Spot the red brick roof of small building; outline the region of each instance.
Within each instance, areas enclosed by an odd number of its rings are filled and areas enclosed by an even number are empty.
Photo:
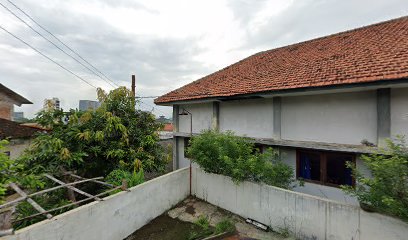
[[[163,128],[163,132],[164,131],[172,132],[173,130],[173,124],[171,123],[165,123]]]
[[[9,138],[13,139],[24,138],[28,138],[32,137],[41,130],[33,128],[32,127],[24,126],[20,125],[20,123],[0,118],[0,140],[3,139]]]
[[[154,100],[156,104],[161,104],[182,101],[216,97],[229,97],[254,93],[279,91],[293,89],[342,85],[408,78],[408,16],[384,22],[291,45],[258,53],[164,95]]]

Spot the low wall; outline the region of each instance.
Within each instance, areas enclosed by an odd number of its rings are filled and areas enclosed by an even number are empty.
[[[205,173],[201,169],[193,168],[193,187],[192,191],[195,196],[212,204],[228,210],[245,218],[251,218],[268,225],[277,231],[287,229],[301,239],[318,239],[377,240],[388,240],[407,239],[408,233],[408,224],[394,218],[374,213],[366,212],[356,206],[348,205],[337,202],[262,184],[247,182],[243,182],[237,185],[232,182],[231,178],[219,175]]]
[[[57,216],[49,220],[45,220],[18,231],[13,235],[1,239],[8,240],[54,240],[58,239],[87,240],[121,240],[166,211],[189,195],[189,168],[178,170],[146,182],[130,189],[130,192],[123,192],[104,198],[104,201],[98,202],[93,202]]]

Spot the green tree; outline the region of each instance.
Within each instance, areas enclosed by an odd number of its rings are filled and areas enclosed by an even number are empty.
[[[7,189],[7,185],[12,182],[21,184],[32,188],[39,187],[43,186],[43,184],[40,180],[40,178],[34,175],[21,172],[23,166],[17,163],[6,155],[4,151],[9,143],[7,140],[0,140],[0,202],[2,202],[6,193]]]
[[[36,121],[51,130],[47,133],[42,134],[35,139],[32,145],[19,161],[25,166],[25,171],[37,174],[48,172],[59,174],[63,170],[73,170],[86,177],[105,176],[115,169],[120,168],[132,172],[136,163],[140,163],[145,171],[163,171],[166,161],[158,141],[159,140],[157,132],[162,126],[154,121],[154,117],[151,113],[135,110],[135,100],[130,91],[123,86],[108,93],[98,89],[98,97],[102,104],[97,110],[84,112],[72,110],[65,114],[62,110],[43,111],[38,114]]]
[[[203,170],[207,172],[229,176],[236,182],[247,180],[258,182],[263,182],[267,184],[289,189],[295,184],[294,171],[291,167],[282,162],[278,152],[270,148],[264,153],[254,150],[254,145],[246,138],[235,136],[232,132],[220,133],[212,131],[203,131],[201,134],[192,138],[188,150],[188,155],[193,156],[192,160],[200,165]]]
[[[353,173],[357,183],[356,187],[346,186],[342,188],[349,194],[357,197],[361,204],[375,210],[397,216],[408,222],[408,151],[406,142],[402,137],[398,137],[395,141],[387,140],[387,148],[380,150],[377,154],[365,155],[361,158],[370,171],[372,176],[363,175],[353,164],[349,163],[348,166],[353,169]]]

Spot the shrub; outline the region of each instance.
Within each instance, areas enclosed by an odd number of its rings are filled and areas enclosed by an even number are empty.
[[[122,180],[126,180],[128,187],[132,187],[142,183],[144,182],[144,174],[143,169],[138,170],[140,171],[135,171],[131,172],[121,169],[115,169],[106,177],[106,181],[114,185],[119,186],[122,184]]]
[[[199,226],[204,230],[208,230],[210,226],[208,216],[202,215],[196,220],[198,221],[195,221],[195,224]]]
[[[235,136],[232,132],[220,133],[212,131],[205,131],[198,136],[192,138],[190,143],[191,145],[187,151],[190,156],[193,156],[192,160],[200,165],[203,170],[207,172],[229,176],[237,183],[246,180],[258,182],[263,182],[267,184],[289,189],[295,184],[294,171],[291,167],[282,162],[278,153],[271,148],[262,154],[254,149],[254,144],[246,138]]]
[[[230,233],[235,231],[235,226],[233,222],[229,219],[224,219],[215,225],[216,230],[215,228],[215,234],[218,234],[226,232]]]
[[[397,216],[408,222],[408,151],[406,143],[402,137],[398,137],[394,142],[390,140],[387,141],[387,148],[382,150],[375,154],[361,156],[363,161],[372,174],[372,177],[365,176],[360,172],[351,164],[348,166],[353,169],[353,174],[357,181],[357,185],[355,188],[348,186],[343,186],[343,188],[347,193],[357,197],[360,203],[376,210],[382,212]]]

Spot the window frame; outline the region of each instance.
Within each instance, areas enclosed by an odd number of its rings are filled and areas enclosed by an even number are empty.
[[[351,157],[351,161],[356,167],[356,154],[350,153],[341,152],[323,151],[319,150],[301,149],[296,149],[296,178],[299,179],[301,178],[304,182],[307,182],[322,185],[333,187],[340,188],[341,185],[339,185],[327,182],[327,156],[333,155],[338,156],[344,156]],[[317,180],[305,179],[300,176],[300,154],[303,153],[316,154],[320,156],[320,180]],[[352,187],[355,187],[356,183],[354,176],[352,176]]]

